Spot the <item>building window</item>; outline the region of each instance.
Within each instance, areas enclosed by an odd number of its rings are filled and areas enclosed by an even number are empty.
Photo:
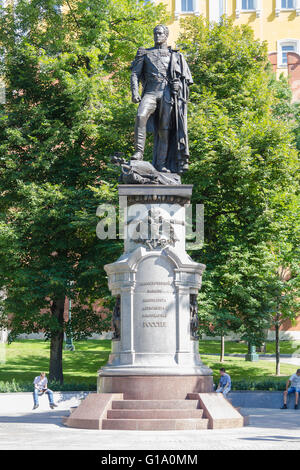
[[[255,5],[255,0],[242,0],[242,10],[255,10],[256,6]]]
[[[226,13],[225,4],[225,0],[209,0],[209,21],[211,22],[215,22],[220,23],[222,16],[227,14]]]
[[[278,41],[278,45],[277,49],[278,53],[278,66],[281,67],[287,67],[288,63],[287,56],[288,52],[294,52],[299,54],[299,45],[300,41],[296,39],[284,39],[286,40],[282,40]]]
[[[288,10],[294,10],[296,11],[296,15],[299,16],[300,14],[300,0],[275,0],[275,12],[276,16],[279,16],[281,11]]]
[[[287,65],[287,53],[290,52],[295,52],[296,48],[295,45],[283,45],[281,48],[281,65]]]
[[[200,0],[175,0],[175,9],[174,16],[175,14],[175,19],[178,19],[181,14],[191,14],[191,13],[197,16],[201,15],[200,14]]]
[[[281,9],[292,9],[296,8],[294,6],[294,0],[281,0]]]
[[[262,6],[261,7],[262,0],[236,0],[236,8],[235,12],[236,18],[239,18],[241,12],[243,13],[252,12],[256,12],[256,17],[260,17],[261,16],[261,12]]]
[[[194,10],[194,0],[181,0],[181,11],[184,12],[193,12]]]

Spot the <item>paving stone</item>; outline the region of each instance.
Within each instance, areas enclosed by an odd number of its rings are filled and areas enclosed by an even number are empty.
[[[243,413],[250,416],[250,426],[236,429],[199,430],[147,431],[85,430],[65,427],[62,423],[62,418],[66,411],[62,410],[56,410],[40,412],[16,413],[0,413],[0,449],[34,449],[58,449],[74,450],[79,449],[116,451],[117,456],[121,450],[139,449],[152,451],[161,450],[267,450],[300,450],[300,436],[299,415],[296,410],[281,410],[257,408],[241,408]]]

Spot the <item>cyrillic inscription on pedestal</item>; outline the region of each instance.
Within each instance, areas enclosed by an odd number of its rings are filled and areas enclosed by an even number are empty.
[[[145,353],[176,353],[176,294],[174,286],[174,277],[173,268],[167,258],[156,254],[141,261],[136,276],[136,285],[134,295],[134,326],[135,324],[134,337],[135,351]],[[157,279],[150,281],[149,273],[151,273],[151,279]]]

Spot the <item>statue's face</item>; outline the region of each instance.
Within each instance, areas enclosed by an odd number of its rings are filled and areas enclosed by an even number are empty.
[[[159,27],[154,30],[154,41],[156,45],[160,45],[166,42],[167,40],[167,36],[163,28]]]

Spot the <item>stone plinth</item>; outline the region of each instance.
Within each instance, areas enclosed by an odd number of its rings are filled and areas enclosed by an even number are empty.
[[[165,400],[176,399],[185,400],[190,392],[198,393],[209,392],[213,392],[213,381],[212,376],[204,375],[154,375],[150,376],[142,375],[138,376],[130,375],[125,376],[117,375],[115,376],[103,374],[99,374],[98,383],[98,390],[104,393],[122,393],[125,400]]]
[[[124,211],[124,254],[114,263],[105,266],[111,292],[117,299],[118,311],[114,313],[119,317],[120,328],[116,331],[108,364],[99,371],[98,392],[121,393],[142,397],[142,389],[154,397],[158,392],[163,393],[162,387],[169,391],[177,387],[180,398],[184,398],[188,392],[212,391],[212,371],[202,363],[198,351],[198,341],[192,325],[192,312],[195,320],[195,299],[201,286],[202,276],[205,266],[193,261],[185,250],[185,204],[189,203],[192,192],[192,185],[165,186],[159,185],[119,185],[120,206]],[[169,392],[165,392],[169,399]]]
[[[192,192],[192,185],[171,186],[153,185],[120,185],[120,207],[124,209],[124,254],[115,262],[105,266],[110,290],[116,301],[113,317],[114,333],[109,361],[98,373],[98,393],[88,398],[63,421],[65,425],[72,427],[113,430],[183,430],[234,427],[243,425],[245,419],[219,394],[213,393],[212,371],[202,363],[198,351],[198,329],[197,296],[201,284],[204,265],[194,262],[185,250],[185,205],[189,202]]]

